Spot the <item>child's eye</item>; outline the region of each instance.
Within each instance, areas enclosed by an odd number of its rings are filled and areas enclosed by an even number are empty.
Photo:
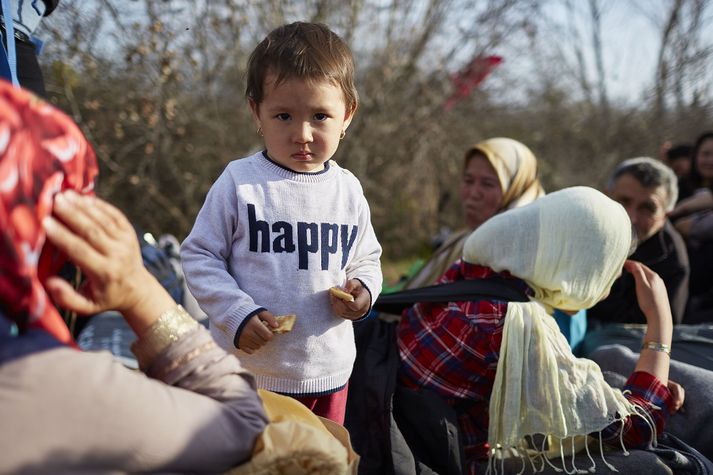
[[[318,121],[323,121],[327,119],[328,117],[328,115],[323,113],[318,113],[314,115],[314,119]]]
[[[276,115],[276,118],[281,121],[286,121],[290,119],[290,115],[287,113],[281,113]]]

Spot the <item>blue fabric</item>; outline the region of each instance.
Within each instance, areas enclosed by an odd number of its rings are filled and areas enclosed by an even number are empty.
[[[5,15],[3,17],[7,43],[7,52],[3,47],[4,58],[0,58],[0,62],[3,62],[3,66],[0,70],[0,74],[11,80],[12,84],[17,87],[19,83],[17,75],[17,59],[15,45],[14,27],[11,15]],[[3,12],[7,12],[11,11],[9,0],[1,0],[2,8]]]
[[[555,309],[553,315],[562,333],[568,341],[570,348],[574,349],[583,339],[587,329],[587,317],[586,310],[581,310],[577,313],[571,316],[559,310]]]
[[[77,344],[83,351],[109,351],[114,357],[127,367],[134,369],[138,368],[138,362],[131,350],[131,345],[136,339],[136,335],[120,313],[115,311],[106,311],[93,316],[77,337]]]
[[[177,273],[171,262],[171,257],[166,250],[154,244],[150,243],[145,239],[144,234],[137,230],[137,234],[141,248],[141,254],[145,268],[153,275],[170,295],[176,303],[182,303],[184,298],[184,292],[182,279]]]
[[[671,434],[665,432],[659,436],[657,446],[647,449],[655,454],[668,466],[672,469],[675,474],[682,475],[686,474],[695,475],[709,475],[713,474],[713,463],[707,458],[694,448],[679,439]]]
[[[47,332],[40,330],[29,330],[18,335],[15,324],[0,313],[0,365],[36,352],[43,351],[61,346],[63,345]]]
[[[41,54],[44,47],[44,41],[37,37],[33,36],[31,38],[35,48],[36,55],[38,56]]]
[[[11,81],[11,73],[10,69],[7,55],[4,47],[0,47],[0,76],[8,81]]]
[[[0,312],[0,338],[5,337],[12,336],[16,336],[17,333],[16,326],[13,322],[8,319]]]

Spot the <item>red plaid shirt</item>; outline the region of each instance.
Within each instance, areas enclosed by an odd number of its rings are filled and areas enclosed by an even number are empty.
[[[464,302],[451,302],[446,305],[438,303],[419,303],[405,311],[398,330],[398,341],[401,360],[400,382],[413,389],[427,388],[441,395],[459,414],[460,435],[468,462],[487,458],[488,450],[487,438],[489,418],[489,400],[495,377],[502,338],[503,328],[508,302],[494,300],[477,300]],[[651,374],[636,371],[630,376],[625,387],[625,397],[648,413],[655,422],[657,432],[662,431],[673,402],[668,389]],[[439,279],[439,283],[469,279],[487,279],[497,275],[492,269],[458,261]],[[629,417],[624,424],[624,442],[631,448],[646,446],[652,437],[651,427],[640,417]],[[622,423],[615,423],[602,431],[604,440],[618,443]],[[533,293],[524,282],[502,272],[501,277],[510,278],[515,285],[519,285],[529,294]],[[652,405],[662,409],[655,410]]]

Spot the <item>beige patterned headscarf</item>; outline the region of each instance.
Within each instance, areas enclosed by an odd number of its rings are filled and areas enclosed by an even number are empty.
[[[497,215],[473,232],[465,243],[463,259],[468,262],[485,265],[497,271],[505,270],[526,281],[534,291],[533,301],[526,303],[509,302],[494,386],[491,394],[488,442],[491,448],[491,461],[513,451],[522,455],[526,436],[541,434],[565,440],[567,446],[576,437],[598,432],[615,421],[637,413],[637,407],[627,401],[621,391],[610,387],[604,380],[598,366],[589,360],[575,358],[546,308],[577,310],[591,307],[606,294],[621,270],[630,248],[632,234],[630,221],[623,207],[596,190],[585,187],[574,187],[552,193],[526,206]]]
[[[498,177],[503,195],[500,211],[525,205],[545,194],[537,176],[537,161],[535,155],[523,144],[515,140],[507,138],[491,138],[478,143],[465,152],[466,160],[477,152],[484,155],[496,172]],[[405,283],[404,289],[410,289],[433,285],[436,281],[463,253],[463,244],[473,229],[464,229],[455,232],[437,249],[425,265]]]
[[[503,194],[501,210],[512,209],[529,203],[545,194],[537,176],[537,162],[535,156],[530,149],[523,144],[513,139],[497,137],[485,140],[474,145],[465,155],[469,156],[476,152],[483,154],[495,170],[498,176]]]

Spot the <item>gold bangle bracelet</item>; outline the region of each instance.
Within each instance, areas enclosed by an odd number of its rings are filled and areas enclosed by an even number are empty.
[[[671,352],[671,345],[658,342],[650,341],[646,341],[642,344],[641,349],[648,349],[664,353],[670,356]]]
[[[131,349],[139,362],[142,370],[149,365],[158,354],[171,344],[178,340],[185,334],[197,328],[198,324],[181,305],[177,305],[162,313],[156,321],[143,336],[142,338],[137,340],[131,345]]]

